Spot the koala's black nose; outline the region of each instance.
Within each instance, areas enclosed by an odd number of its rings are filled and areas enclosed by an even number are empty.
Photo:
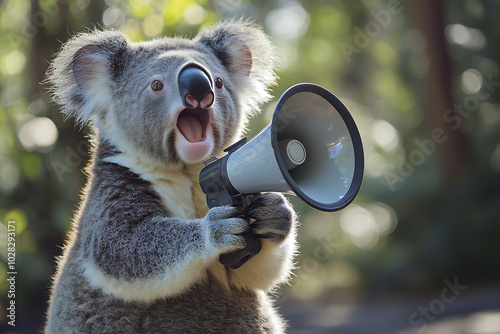
[[[193,109],[198,107],[203,108],[208,108],[214,103],[214,94],[211,80],[209,76],[205,71],[198,67],[193,65],[191,65],[184,68],[179,74],[178,81],[179,88],[183,102],[186,108]]]

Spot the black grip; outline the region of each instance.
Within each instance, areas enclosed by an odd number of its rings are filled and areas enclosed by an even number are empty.
[[[219,258],[219,262],[223,264],[227,269],[237,269],[247,262],[249,260],[260,252],[261,248],[261,244],[256,235],[251,232],[247,232],[244,236],[247,242],[246,246],[243,248],[232,252],[221,254]]]
[[[246,143],[246,137],[224,150],[229,153],[220,159],[214,158],[207,161],[199,176],[202,191],[206,194],[207,204],[209,208],[227,205],[231,205],[240,209],[247,214],[250,205],[254,199],[258,197],[260,193],[243,194],[237,191],[232,185],[227,174],[227,161],[230,154]],[[218,261],[223,264],[226,269],[237,269],[261,251],[261,244],[256,235],[251,230],[243,234],[247,244],[244,248],[231,252],[221,254]],[[250,218],[246,217],[249,224],[251,223]]]

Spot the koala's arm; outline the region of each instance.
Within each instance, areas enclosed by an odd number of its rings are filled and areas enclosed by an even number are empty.
[[[82,213],[79,237],[88,250],[83,256],[85,273],[91,284],[117,297],[128,300],[146,301],[177,294],[204,277],[208,265],[217,259],[221,253],[231,251],[245,246],[240,234],[248,228],[246,221],[236,217],[240,214],[233,207],[221,207],[210,210],[204,218],[188,220],[170,217],[163,207],[160,199],[149,183],[123,166],[103,161],[95,161],[94,174],[85,207]]]
[[[240,268],[231,271],[231,283],[240,288],[256,288],[266,291],[271,289],[278,284],[286,281],[289,277],[293,268],[293,259],[297,251],[296,234],[296,230],[298,223],[297,216],[288,200],[281,194],[277,193],[264,193],[250,206],[249,216],[255,220],[251,226],[254,233],[260,236],[262,247],[261,251]]]

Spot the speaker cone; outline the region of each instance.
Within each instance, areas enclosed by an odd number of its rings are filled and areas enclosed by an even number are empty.
[[[314,84],[298,84],[288,89],[281,97],[274,112],[270,130],[271,144],[283,177],[291,189],[305,202],[316,209],[324,211],[335,211],[341,209],[350,203],[358,192],[362,181],[364,166],[363,150],[360,136],[354,120],[342,102],[326,89]],[[307,158],[300,164],[290,169],[288,160],[282,159],[284,155],[282,141],[290,138],[299,141],[305,149]]]

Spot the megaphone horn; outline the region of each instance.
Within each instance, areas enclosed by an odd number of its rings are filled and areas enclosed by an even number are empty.
[[[326,89],[318,85],[302,83],[289,88],[281,97],[277,105],[271,122],[249,142],[244,138],[226,149],[227,154],[219,159],[215,157],[207,161],[200,175],[200,185],[207,197],[207,203],[210,208],[217,206],[234,205],[246,209],[252,198],[261,192],[275,192],[294,193],[311,207],[323,211],[334,211],[339,210],[350,204],[357,194],[362,182],[364,163],[362,142],[354,120],[342,102]],[[256,236],[247,235],[248,244],[245,249],[222,255],[220,261],[228,268],[236,269],[261,250]]]

